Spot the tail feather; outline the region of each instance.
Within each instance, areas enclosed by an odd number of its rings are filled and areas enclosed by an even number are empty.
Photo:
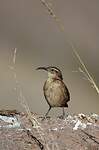
[[[68,107],[68,104],[66,102],[65,107]]]

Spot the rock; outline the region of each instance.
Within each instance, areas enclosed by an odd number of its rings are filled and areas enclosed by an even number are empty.
[[[8,111],[0,111],[0,122],[0,149],[3,150],[34,150],[45,149],[64,150],[99,150],[99,117],[97,114],[85,115],[86,114],[70,115],[65,118],[66,119],[52,118],[48,118],[43,121],[41,120],[39,115],[33,114],[32,114],[31,118],[35,118],[39,123],[40,124],[34,127],[31,123],[28,115],[24,113],[17,113],[17,111],[13,113],[12,112],[14,111],[10,111],[6,110]]]

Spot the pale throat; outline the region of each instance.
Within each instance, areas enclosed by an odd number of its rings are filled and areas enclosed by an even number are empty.
[[[54,79],[58,79],[59,77],[55,74],[51,74],[53,73],[48,72],[48,80],[51,81]]]

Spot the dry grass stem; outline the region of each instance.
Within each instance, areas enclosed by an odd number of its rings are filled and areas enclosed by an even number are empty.
[[[79,67],[79,71],[84,74],[86,78],[93,86],[94,89],[95,87],[95,89],[99,95],[99,89],[95,82],[93,78],[90,74],[86,66],[82,60],[80,56],[76,50],[74,48],[73,51],[74,52],[82,67],[82,69],[80,68]]]
[[[93,78],[89,72],[86,66],[82,60],[79,54],[75,48],[73,44],[73,43],[68,40],[65,42],[69,42],[68,43],[71,47],[74,54],[82,67],[81,71],[82,70],[81,72],[85,75],[87,79],[93,86],[98,94],[99,94],[99,89],[95,82]],[[49,4],[46,0],[40,0],[43,5],[44,5],[47,10],[49,14],[54,20],[58,25],[59,28],[62,33],[65,33],[64,26],[59,18],[58,18]]]
[[[14,50],[13,60],[13,64],[17,63],[16,62],[16,59],[17,49],[16,47]]]
[[[46,0],[40,0],[43,5],[44,5],[48,12],[50,16],[51,15],[61,30],[62,31],[64,31],[64,27],[62,23],[61,22],[61,21],[55,14],[52,8],[51,7],[52,4],[50,2],[50,5],[47,1],[46,3]]]
[[[11,67],[10,65],[10,69],[12,69],[15,82],[15,84],[16,84],[14,89],[16,90],[17,94],[18,100],[22,106],[23,106],[25,110],[28,115],[28,116],[31,121],[33,126],[35,125],[36,128],[39,124],[35,117],[32,115],[28,106],[27,101],[26,101],[21,89],[20,85],[17,79],[16,69],[15,68],[16,62],[17,48],[15,48],[13,52],[13,55],[11,55],[12,57],[13,63]]]

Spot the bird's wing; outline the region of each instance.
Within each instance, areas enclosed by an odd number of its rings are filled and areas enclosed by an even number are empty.
[[[64,97],[66,101],[66,102],[70,101],[70,95],[69,91],[67,87],[63,81],[60,81],[60,83],[61,89],[60,87],[61,91],[62,92],[63,92]]]

